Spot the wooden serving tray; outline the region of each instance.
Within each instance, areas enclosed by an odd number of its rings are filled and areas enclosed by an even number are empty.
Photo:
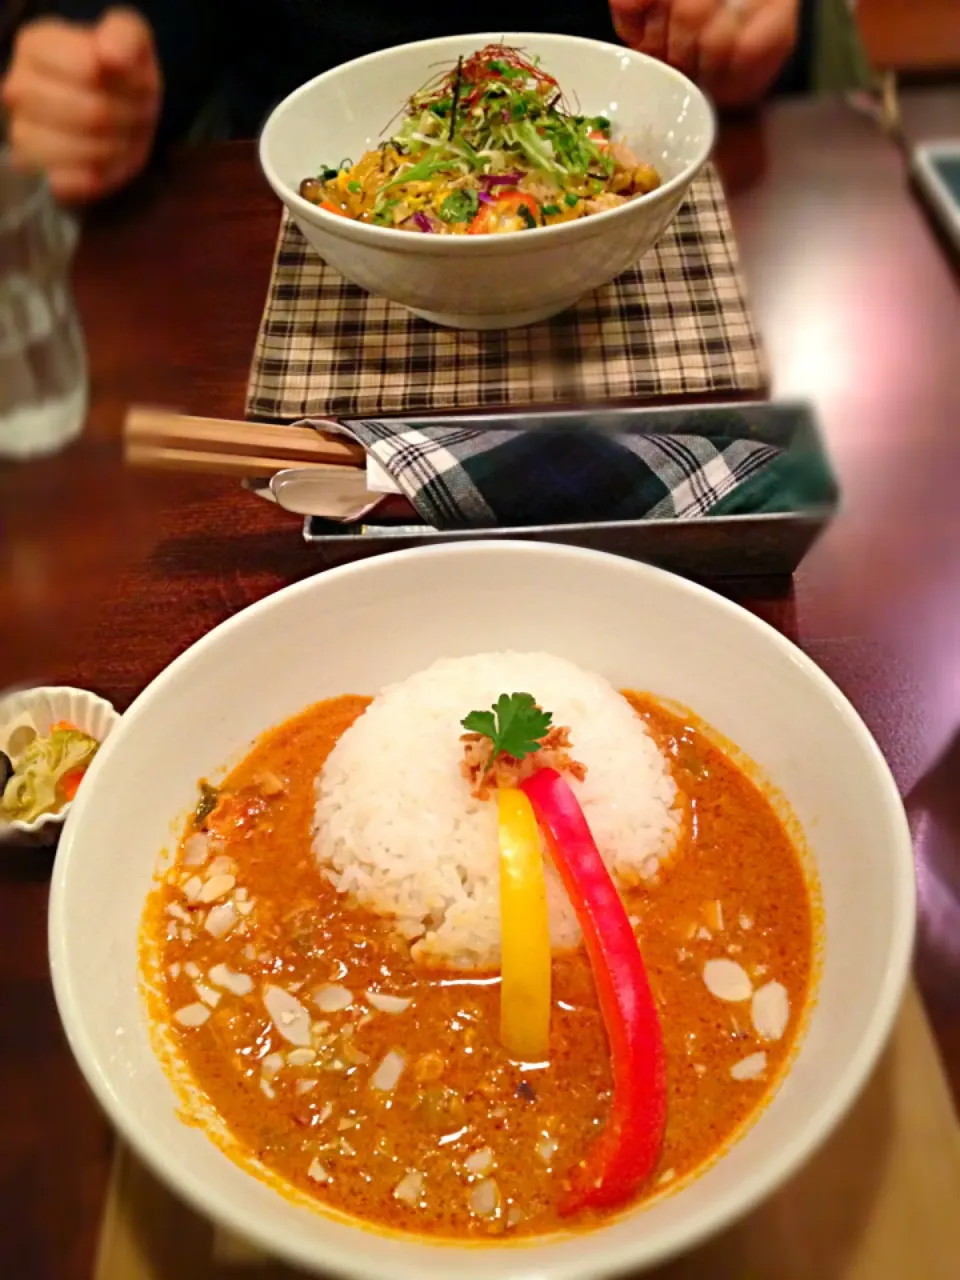
[[[809,1165],[777,1195],[735,1227],[684,1258],[643,1275],[646,1280],[955,1280],[960,1273],[960,1130],[931,1033],[915,989],[909,989],[892,1041],[872,1080],[845,1123]],[[95,1280],[294,1280],[298,1274],[217,1231],[178,1201],[121,1146],[117,1154],[104,1215]]]

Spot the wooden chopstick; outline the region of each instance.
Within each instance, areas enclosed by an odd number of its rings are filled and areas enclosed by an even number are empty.
[[[354,472],[362,474],[359,468],[302,460],[294,461],[276,456],[201,451],[195,448],[185,449],[169,448],[148,443],[128,442],[125,451],[125,459],[128,465],[154,469],[253,478],[264,478],[289,469],[308,469],[341,475]]]
[[[362,447],[348,440],[318,432],[308,428],[186,416],[163,409],[134,407],[129,410],[124,423],[125,459],[132,465],[233,475],[262,476],[281,470],[305,466],[318,466],[361,468],[365,467],[365,454]]]

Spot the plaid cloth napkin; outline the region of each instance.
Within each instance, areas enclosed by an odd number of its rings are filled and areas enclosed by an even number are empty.
[[[354,417],[456,410],[635,402],[668,396],[747,398],[766,389],[767,375],[761,345],[746,299],[726,201],[716,172],[709,165],[694,183],[682,208],[658,245],[631,269],[553,320],[516,330],[479,332],[442,329],[347,282],[310,249],[293,223],[284,216],[248,384],[247,417],[289,420],[321,416]]]
[[[589,420],[532,429],[473,427],[462,425],[415,426],[395,421],[351,420],[338,428],[362,444],[370,456],[392,479],[426,524],[439,530],[566,524],[603,521],[705,517],[761,477],[785,455],[783,449],[755,440],[687,434],[616,434],[590,427]]]

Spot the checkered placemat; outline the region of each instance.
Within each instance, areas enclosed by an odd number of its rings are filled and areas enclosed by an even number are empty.
[[[313,416],[364,417],[400,413],[642,401],[664,396],[748,395],[766,390],[767,373],[760,341],[748,308],[725,197],[714,168],[705,169],[660,244],[632,268],[561,315],[526,328],[502,331],[460,331],[439,328],[345,281],[311,249],[285,214],[246,393],[247,416],[270,419],[296,419]]]

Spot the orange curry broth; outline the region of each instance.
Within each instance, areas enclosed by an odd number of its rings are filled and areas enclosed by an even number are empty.
[[[550,1064],[530,1071],[506,1061],[498,1043],[498,975],[419,968],[384,922],[343,902],[317,869],[310,850],[315,778],[329,750],[370,700],[344,696],[314,706],[263,736],[221,786],[225,796],[209,819],[254,906],[238,930],[218,940],[196,929],[189,944],[174,936],[166,907],[185,902],[179,886],[188,872],[176,865],[151,896],[145,917],[144,946],[161,950],[166,998],[156,997],[152,1014],[161,1021],[198,998],[186,962],[197,965],[203,980],[218,961],[255,979],[254,991],[242,997],[225,992],[203,1027],[170,1025],[189,1069],[239,1143],[262,1163],[320,1201],[385,1228],[461,1236],[529,1235],[576,1225],[558,1217],[556,1206],[564,1180],[603,1126],[610,1099],[609,1051],[583,951],[555,958]],[[807,997],[813,958],[812,910],[802,866],[786,829],[759,788],[697,728],[645,696],[629,695],[668,757],[689,809],[682,846],[655,886],[633,892],[628,901],[661,1015],[669,1074],[668,1124],[662,1159],[647,1194],[682,1178],[715,1156],[757,1110],[789,1057]],[[330,1045],[314,1065],[282,1068],[262,1091],[260,1062],[266,1055],[291,1050],[271,1025],[259,995],[261,981],[294,988],[307,1006],[310,991],[329,983],[345,985],[355,997],[350,1009],[332,1014],[310,1011]],[[779,1043],[759,1044],[750,1024],[749,1004],[723,1004],[708,993],[701,972],[707,958],[733,955],[760,984],[773,978],[786,986],[792,1008],[787,1032]],[[402,1052],[406,1066],[392,1094],[374,1092],[369,1078],[390,1049]],[[471,1189],[484,1176],[494,1178],[501,1198],[494,1218],[478,1218],[471,1209]],[[375,1012],[365,1005],[367,988],[414,997],[400,1014]],[[762,1047],[768,1060],[764,1078],[734,1082],[730,1067]],[[411,1169],[424,1175],[417,1204],[404,1203],[393,1192]],[[468,1173],[463,1159],[487,1148],[494,1158],[487,1175]],[[266,771],[283,782],[282,794],[260,798],[255,787]],[[316,1159],[330,1180],[320,1185],[307,1172]]]

